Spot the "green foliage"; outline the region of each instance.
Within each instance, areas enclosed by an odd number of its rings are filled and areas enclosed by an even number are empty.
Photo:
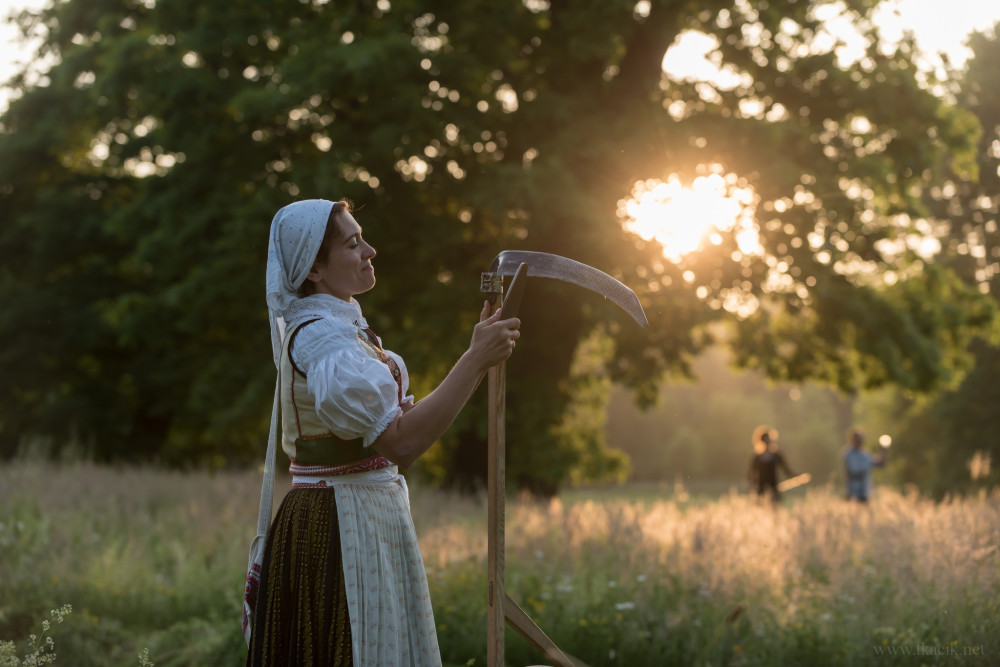
[[[997,296],[1000,237],[997,203],[1000,199],[1000,156],[995,149],[1000,136],[1000,82],[995,75],[995,63],[1000,54],[1000,26],[994,26],[970,39],[973,57],[950,92],[970,114],[975,125],[976,148],[971,165],[953,165],[939,185],[924,192],[928,205],[935,215],[948,223],[940,242],[946,248],[926,293],[913,286],[906,288],[907,299],[917,304],[932,296],[947,305],[936,312],[945,318],[964,317],[958,313],[976,313],[985,321],[989,315],[983,303],[968,309],[972,290],[990,294],[995,305]],[[873,400],[890,422],[884,430],[894,434],[891,469],[899,481],[916,485],[939,498],[951,493],[965,493],[992,486],[999,478],[1000,447],[994,434],[1000,429],[1000,416],[992,407],[997,402],[996,377],[1000,355],[996,327],[981,329],[982,338],[966,346],[945,347],[971,360],[969,374],[956,376],[937,392],[922,398],[903,391],[888,391]],[[936,323],[924,320],[929,327],[943,325],[942,332],[952,325],[946,321]],[[927,350],[940,356],[941,351]],[[940,272],[946,268],[952,275]]]
[[[147,659],[158,665],[237,664],[232,656],[245,656],[245,647],[238,623],[250,528],[254,523],[260,484],[244,484],[232,476],[184,475],[133,469],[102,469],[86,463],[61,468],[21,463],[4,469],[0,515],[0,540],[5,556],[0,565],[0,638],[26,637],[41,610],[69,602],[75,612],[51,632],[59,654],[81,667],[136,664],[141,649],[148,649]],[[50,493],[52,483],[61,493]]]
[[[281,205],[304,197],[349,197],[379,254],[379,287],[362,301],[388,347],[405,355],[419,390],[433,386],[465,346],[479,307],[478,276],[498,250],[512,247],[564,254],[615,274],[639,293],[652,325],[642,331],[597,297],[558,285],[533,284],[523,306],[524,338],[509,368],[511,482],[545,496],[567,481],[621,474],[623,461],[605,446],[596,411],[601,393],[572,377],[581,342],[604,330],[614,339],[601,365],[608,378],[634,388],[641,403],[654,399],[661,378],[688,374],[692,359],[713,340],[705,325],[721,320],[731,325],[738,362],[784,380],[820,379],[850,391],[891,382],[922,392],[950,380],[969,362],[961,354],[970,335],[993,317],[981,298],[910,252],[894,257],[877,243],[912,233],[928,205],[920,196],[951,168],[968,173],[976,139],[971,114],[919,85],[911,42],[886,55],[874,38],[860,66],[840,69],[832,52],[815,52],[807,44],[819,28],[808,2],[653,1],[645,14],[630,0],[579,3],[415,2],[308,3],[68,1],[41,13],[48,35],[41,49],[56,60],[42,85],[25,86],[3,117],[0,138],[0,332],[8,343],[0,354],[0,454],[12,455],[24,436],[75,437],[102,459],[155,459],[175,465],[259,459],[273,380],[261,290],[268,220]],[[661,247],[625,233],[614,213],[637,181],[676,174],[686,182],[715,168],[734,175],[731,185],[753,189],[762,253],[741,253],[734,231],[674,264],[663,259]],[[464,413],[424,471],[434,479],[473,489],[486,477],[482,400]],[[685,28],[716,35],[722,64],[746,75],[736,88],[669,78],[661,69],[663,54]],[[762,305],[742,320],[722,308],[733,294]],[[849,2],[858,22],[877,3]],[[890,271],[899,279],[894,288],[869,277]]]
[[[953,494],[968,494],[990,488],[1000,482],[1000,472],[996,465],[1000,458],[1000,448],[994,435],[998,427],[997,416],[992,408],[999,396],[995,378],[1000,366],[1000,350],[981,341],[971,347],[977,363],[957,387],[926,397],[917,397],[889,390],[878,396],[866,397],[860,404],[869,412],[880,411],[887,426],[885,431],[894,435],[889,465],[890,471],[897,482],[915,485],[938,499]]]
[[[0,641],[0,667],[16,667],[20,665],[27,667],[49,664],[55,661],[55,641],[49,633],[52,628],[49,620],[42,620],[42,635],[29,634],[26,643],[26,653],[23,661],[17,657],[17,649],[15,643],[10,641]],[[57,609],[50,610],[50,615],[55,623],[61,624],[72,610],[71,605],[65,605]]]

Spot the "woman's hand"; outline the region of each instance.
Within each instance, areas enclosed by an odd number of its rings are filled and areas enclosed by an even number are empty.
[[[480,370],[484,371],[504,361],[511,356],[517,341],[520,337],[520,319],[516,318],[502,319],[502,308],[490,315],[490,307],[488,302],[484,302],[484,306],[480,315],[480,321],[475,327],[467,354]]]

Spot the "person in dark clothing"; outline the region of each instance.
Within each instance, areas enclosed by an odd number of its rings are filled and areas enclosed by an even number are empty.
[[[758,500],[768,494],[772,502],[778,503],[782,500],[778,482],[778,468],[789,478],[796,476],[777,447],[778,431],[767,425],[761,425],[754,430],[752,438],[753,454],[751,458],[749,472],[751,490],[756,492]]]

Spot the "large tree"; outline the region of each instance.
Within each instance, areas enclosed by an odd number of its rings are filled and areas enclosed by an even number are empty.
[[[889,411],[898,426],[893,458],[900,481],[917,484],[937,496],[995,485],[1000,481],[1000,459],[1000,417],[994,408],[1000,389],[995,381],[1000,368],[1000,351],[994,338],[975,340],[970,349],[974,356],[972,371],[929,396],[922,396],[899,390],[893,392]],[[983,130],[976,144],[976,173],[952,173],[925,193],[933,218],[941,228],[940,239],[943,249],[939,261],[967,284],[996,300],[1000,294],[1000,93],[1000,83],[994,66],[1000,56],[1000,23],[982,32],[974,34],[969,41],[973,57],[958,71],[951,71],[947,79],[947,94],[961,106],[974,114]]]
[[[40,15],[55,64],[42,84],[27,87],[3,117],[0,156],[2,330],[0,436],[8,453],[22,434],[80,435],[104,456],[155,456],[174,462],[259,457],[273,381],[262,292],[267,227],[273,210],[298,197],[349,197],[378,254],[379,286],[361,301],[389,347],[405,355],[421,394],[440,378],[466,342],[480,304],[478,277],[499,249],[520,248],[565,254],[614,274],[638,291],[651,322],[644,330],[588,294],[552,283],[531,284],[522,312],[524,336],[509,369],[509,473],[516,484],[546,494],[568,479],[614,475],[625,462],[603,445],[598,418],[603,389],[593,378],[594,353],[608,376],[648,399],[665,373],[688,373],[690,359],[711,341],[708,324],[726,322],[739,362],[788,381],[815,377],[849,390],[886,383],[929,390],[960,367],[968,332],[990,320],[989,301],[917,252],[890,243],[918,233],[926,210],[920,195],[942,172],[966,170],[976,138],[975,118],[919,86],[912,42],[885,51],[867,20],[875,0],[851,0],[845,5],[871,43],[859,60],[847,65],[825,44],[816,2],[634,1],[608,0],[275,2],[140,2],[68,0]],[[722,229],[699,251],[668,262],[659,244],[624,231],[619,214],[638,184],[675,177],[686,183],[710,172],[750,195],[757,245],[740,245],[745,229]],[[440,481],[471,484],[485,475],[484,405],[469,408],[423,468]],[[685,30],[715,36],[712,58],[736,83],[679,79],[663,72],[663,54]],[[582,341],[593,342],[584,364],[578,353]]]

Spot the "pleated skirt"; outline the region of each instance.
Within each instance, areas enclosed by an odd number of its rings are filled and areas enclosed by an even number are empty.
[[[336,495],[332,489],[292,489],[285,497],[269,530],[263,563],[259,594],[247,660],[248,667],[300,666],[305,667],[343,667],[352,665],[352,636],[345,583]]]
[[[257,666],[282,665],[376,667],[440,667],[441,661],[427,579],[412,519],[405,479],[393,468],[331,479],[334,488],[293,488],[284,499],[268,532],[247,665]]]

